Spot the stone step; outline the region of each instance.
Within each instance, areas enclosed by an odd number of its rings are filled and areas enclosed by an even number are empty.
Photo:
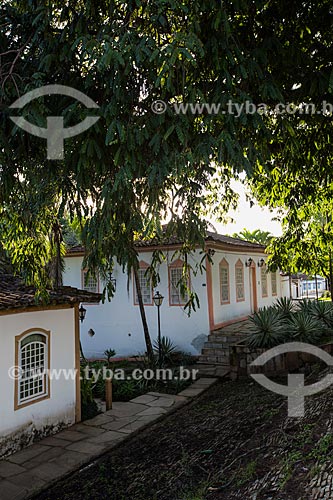
[[[219,364],[226,366],[230,366],[230,363],[229,358],[228,358],[224,356],[220,356],[208,354],[204,354],[199,357],[199,363]]]
[[[215,342],[207,341],[209,342],[205,342],[204,347],[206,348],[223,349],[229,349],[229,344],[220,342]]]
[[[217,358],[217,362],[220,363],[230,365],[230,357],[228,356],[222,356],[218,355]]]
[[[200,363],[201,364],[196,364],[196,369],[199,369],[199,375],[205,377],[210,377],[231,378],[229,377],[230,373],[230,368],[223,365],[218,364]]]
[[[222,335],[210,334],[208,337],[208,342],[220,343],[225,344],[235,343],[236,342],[244,339],[244,335]]]
[[[202,350],[201,354],[204,355],[215,355],[217,356],[229,358],[230,353],[229,348],[227,349],[217,349],[204,347]]]
[[[211,365],[218,366],[222,368],[227,372],[231,371],[230,370],[230,364],[221,363],[215,362],[213,362],[209,360],[200,360],[200,364],[203,365]]]
[[[211,342],[222,342],[222,343],[227,341],[227,336],[223,335],[209,334],[208,337],[208,341]]]

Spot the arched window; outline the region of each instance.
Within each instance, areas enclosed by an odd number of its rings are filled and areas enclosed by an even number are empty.
[[[15,405],[16,409],[36,401],[49,397],[49,376],[48,372],[49,368],[50,338],[50,332],[40,329],[34,329],[26,332],[16,338],[16,363],[18,375],[16,382],[16,397]]]
[[[261,281],[262,297],[267,297],[268,295],[267,275],[267,272],[265,266],[264,266],[262,267],[261,268]]]
[[[235,276],[236,296],[236,300],[237,302],[246,300],[245,299],[244,282],[244,266],[241,260],[239,258],[235,265]]]
[[[277,294],[277,274],[278,273],[275,272],[271,273],[271,284],[272,296],[276,296]]]
[[[225,258],[223,258],[219,265],[220,287],[220,300],[221,304],[229,304],[230,302],[230,293],[229,272],[229,265]]]
[[[176,261],[169,265],[169,305],[174,306],[185,306],[189,299],[188,293],[185,287],[190,288],[190,280],[189,273],[188,269],[184,271],[184,262],[178,258]]]
[[[143,304],[146,305],[153,305],[152,294],[152,284],[151,279],[148,274],[147,271],[150,265],[143,261],[140,261],[139,265],[138,274]],[[134,291],[134,305],[138,305],[139,303],[135,278],[133,275]]]

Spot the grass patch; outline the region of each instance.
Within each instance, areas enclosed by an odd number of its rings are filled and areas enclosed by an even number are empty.
[[[237,487],[239,487],[251,480],[253,480],[256,475],[257,464],[257,460],[252,460],[246,464],[246,466],[238,471],[236,482]]]

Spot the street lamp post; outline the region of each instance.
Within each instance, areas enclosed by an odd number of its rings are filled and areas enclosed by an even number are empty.
[[[164,297],[157,291],[153,297],[154,302],[157,307],[158,311],[158,356],[159,366],[161,369],[162,361],[161,342],[161,337],[160,318],[160,308],[162,304]]]

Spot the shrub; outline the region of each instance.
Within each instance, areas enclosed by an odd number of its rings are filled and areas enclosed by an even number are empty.
[[[99,414],[101,412],[98,410],[98,406],[95,400],[90,401],[92,402],[86,403],[81,403],[81,420],[84,421],[92,418]]]
[[[143,379],[137,380],[133,379],[123,380],[118,380],[114,378],[112,381],[113,395],[113,399],[116,401],[128,401],[149,391],[154,391],[156,387],[156,379],[149,380]]]
[[[292,300],[284,298],[279,298],[274,306],[261,309],[250,318],[252,325],[250,332],[246,340],[248,345],[253,348],[270,348],[285,342],[293,341],[297,341],[315,344],[319,343],[320,339],[326,337],[333,332],[333,304],[327,302],[304,299],[298,302],[298,308],[296,308]]]
[[[81,372],[81,416],[82,420],[86,420],[94,417],[99,413],[96,401],[94,400],[93,391],[93,384],[91,379],[87,379],[84,375],[83,369]]]
[[[314,301],[314,300],[304,298],[298,301],[298,309],[306,313],[310,313],[310,310],[311,312]]]
[[[309,310],[310,315],[319,321],[321,321],[326,327],[331,328],[333,327],[333,306],[332,302],[318,301],[313,301]]]
[[[115,356],[116,355],[116,351],[112,349],[108,349],[104,351],[104,354],[106,358],[108,365],[109,367],[111,363],[111,358]]]
[[[160,344],[158,340],[154,342],[154,350],[158,357],[159,356],[159,352],[161,349],[161,361],[163,366],[167,364],[171,364],[172,362],[172,357],[175,353],[177,348],[176,347],[168,337],[164,336],[162,336],[160,342]],[[160,345],[160,349],[159,348]]]
[[[174,351],[176,352],[172,353],[171,358],[170,365],[175,366],[185,366],[192,365],[196,363],[198,358],[190,353],[181,351]]]
[[[286,341],[286,321],[281,314],[278,308],[274,307],[265,308],[265,307],[254,314],[250,319],[252,323],[250,332],[247,338],[247,344],[253,348],[268,348],[273,347],[281,343]]]
[[[101,374],[98,378],[93,387],[93,393],[94,397],[99,398],[103,400],[105,399],[105,380],[103,379],[103,375]]]
[[[295,310],[295,307],[292,299],[284,297],[280,297],[282,298],[277,299],[274,306],[280,314],[283,319],[289,319],[292,315]]]
[[[119,381],[113,378],[112,384],[113,398],[116,401],[128,401],[142,394],[142,392],[137,382],[133,379],[129,380],[123,380]]]
[[[323,326],[320,321],[313,317],[307,312],[303,310],[297,312],[292,316],[288,322],[288,328],[293,339],[293,340],[302,342],[313,343],[317,343],[323,333]]]

